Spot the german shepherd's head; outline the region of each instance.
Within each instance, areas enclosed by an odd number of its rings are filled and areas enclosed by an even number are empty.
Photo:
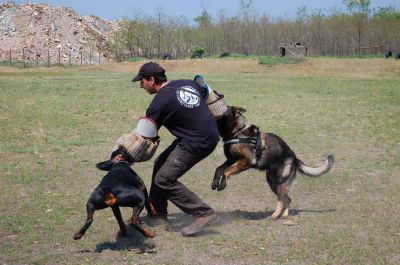
[[[241,107],[229,106],[228,106],[226,112],[221,116],[217,119],[218,128],[220,136],[224,139],[228,139],[230,138],[237,132],[242,128],[246,127],[247,120],[243,115],[246,111],[247,110]]]

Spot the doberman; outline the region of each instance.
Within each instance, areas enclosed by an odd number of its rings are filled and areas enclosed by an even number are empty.
[[[139,219],[139,215],[145,206],[149,215],[154,215],[155,212],[149,201],[146,187],[142,179],[132,170],[129,156],[123,146],[119,146],[117,150],[112,153],[110,160],[96,164],[98,168],[109,172],[103,178],[99,185],[95,188],[86,204],[87,214],[87,220],[80,230],[74,234],[73,239],[77,240],[82,238],[88,228],[89,228],[93,221],[94,211],[111,207],[120,229],[117,236],[126,236],[127,231],[119,207],[133,207],[133,212],[129,222],[132,226],[146,237],[154,237],[155,234],[140,224]]]

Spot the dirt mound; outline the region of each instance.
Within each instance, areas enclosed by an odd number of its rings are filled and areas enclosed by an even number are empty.
[[[54,63],[60,57],[61,62],[67,62],[71,57],[71,61],[75,63],[81,61],[81,53],[84,53],[82,60],[94,60],[100,56],[107,61],[111,59],[111,53],[107,50],[106,43],[118,28],[118,21],[111,22],[95,16],[91,16],[85,17],[80,15],[70,8],[64,7],[59,8],[44,4],[29,3],[18,5],[13,2],[7,2],[0,5],[0,59],[9,60],[11,49],[11,55],[14,60],[22,60],[22,55],[24,52],[26,61],[33,61],[37,59],[44,62],[49,56]]]

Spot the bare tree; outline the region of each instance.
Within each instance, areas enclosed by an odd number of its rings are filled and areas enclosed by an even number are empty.
[[[349,11],[353,14],[353,18],[355,25],[357,34],[358,52],[361,53],[361,44],[362,40],[368,20],[368,16],[370,12],[369,5],[370,7],[370,0],[343,0],[346,5]]]
[[[338,55],[342,56],[354,53],[354,48],[360,52],[361,45],[370,46],[377,45],[389,47],[393,50],[400,50],[400,12],[393,7],[381,8],[371,11],[369,7],[370,1],[364,0],[344,1],[349,12],[336,9],[329,12],[318,10],[309,11],[304,7],[299,9],[295,18],[275,18],[265,15],[257,16],[251,7],[253,1],[247,1],[241,0],[239,15],[228,17],[222,11],[216,19],[212,17],[206,8],[202,9],[199,15],[195,19],[196,24],[194,25],[184,18],[173,18],[158,10],[153,17],[137,16],[133,19],[125,20],[112,43],[112,47],[126,50],[133,56],[141,56],[152,57],[163,52],[173,53],[175,57],[187,57],[195,46],[202,48],[209,54],[225,52],[246,54],[269,55],[276,55],[280,44],[287,42],[301,42],[307,45],[311,54],[322,55]]]

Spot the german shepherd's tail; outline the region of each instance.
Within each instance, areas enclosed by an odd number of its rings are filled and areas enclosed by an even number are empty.
[[[334,155],[329,155],[325,160],[324,164],[318,167],[312,167],[308,166],[301,161],[302,160],[297,159],[298,170],[302,173],[308,176],[315,177],[321,176],[329,171],[333,165],[334,159]]]

